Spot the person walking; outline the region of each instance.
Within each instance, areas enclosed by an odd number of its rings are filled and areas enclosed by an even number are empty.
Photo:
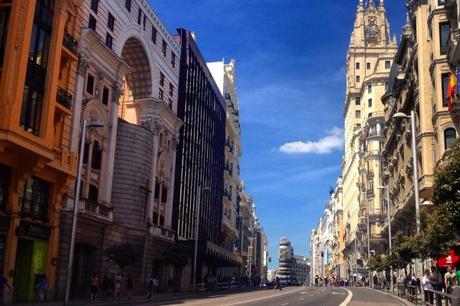
[[[424,275],[422,279],[422,286],[424,293],[425,303],[428,303],[433,304],[433,292],[432,292],[428,290],[433,290],[433,288],[431,278],[430,271],[431,270],[427,269],[424,271]]]
[[[46,275],[44,275],[38,279],[36,286],[36,288],[40,301],[43,302],[46,300],[46,297],[48,285]]]
[[[93,275],[90,281],[90,291],[91,295],[90,296],[91,304],[95,303],[96,301],[97,296],[99,288],[99,279],[97,275],[97,273],[93,273]]]
[[[432,266],[431,269],[431,276],[430,278],[432,286],[434,291],[441,292],[442,292],[443,288],[443,279],[442,275],[438,269],[434,266]],[[442,304],[442,299],[440,294],[436,294],[435,296],[436,300],[436,306],[441,306]]]
[[[457,285],[456,273],[453,273],[452,268],[453,267],[449,266],[445,275],[444,276],[444,280],[446,287],[446,291],[448,294],[452,294],[453,290],[453,286]]]
[[[114,281],[114,298],[119,300],[121,299],[121,295],[122,279],[121,273],[119,273],[115,276]]]
[[[133,278],[129,275],[127,281],[128,300],[130,300],[133,294],[135,286],[134,287],[134,282]]]
[[[277,276],[276,275],[275,281],[275,285],[274,289],[279,289],[281,291],[282,289],[279,277]]]
[[[112,292],[112,283],[107,274],[105,274],[103,279],[102,286],[102,290],[104,295],[104,299],[106,299],[106,300],[111,296]]]
[[[152,273],[147,281],[147,299],[153,300],[154,294],[155,282],[156,280],[153,274]]]

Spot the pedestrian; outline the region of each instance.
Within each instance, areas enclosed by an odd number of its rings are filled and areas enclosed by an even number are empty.
[[[448,294],[452,294],[453,290],[453,285],[454,287],[457,283],[456,274],[453,273],[452,268],[453,267],[449,266],[445,275],[444,274],[444,279],[446,287],[446,291]]]
[[[442,292],[443,286],[443,280],[442,275],[438,269],[434,266],[432,266],[431,269],[431,276],[430,278],[432,286],[434,291],[438,292]],[[440,294],[435,294],[436,300],[436,306],[441,306],[442,302],[442,299]]]
[[[134,285],[134,281],[132,277],[130,276],[128,276],[127,283],[128,299],[128,300],[132,297],[135,286]]]
[[[422,279],[422,286],[424,293],[425,302],[428,303],[433,304],[433,292],[429,291],[434,289],[433,288],[431,278],[430,271],[431,270],[427,269],[424,271],[424,275]]]
[[[281,291],[282,289],[279,277],[277,276],[276,275],[275,281],[275,285],[274,289],[279,289]]]
[[[152,273],[147,281],[147,299],[153,299],[154,293],[155,282],[155,278],[153,274]]]
[[[36,286],[36,288],[40,301],[43,302],[46,300],[46,297],[48,285],[46,275],[42,275],[38,280]]]
[[[378,278],[377,274],[374,274],[373,279],[373,285],[374,289],[377,289],[378,285]]]
[[[3,273],[3,271],[0,271],[0,303],[4,302],[3,301],[4,293],[5,293],[5,289],[7,289],[9,293],[11,290],[11,288],[8,282]]]
[[[97,273],[93,273],[93,275],[90,281],[90,291],[91,295],[90,299],[92,304],[96,302],[99,286],[99,279],[97,275]]]
[[[115,276],[114,281],[114,298],[119,300],[121,299],[121,295],[122,279],[121,273],[119,273]]]
[[[105,274],[103,279],[102,286],[102,290],[104,295],[104,299],[108,299],[111,296],[112,292],[112,283],[107,274]]]

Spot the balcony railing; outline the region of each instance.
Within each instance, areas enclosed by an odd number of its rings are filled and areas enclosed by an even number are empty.
[[[152,225],[154,226],[150,227],[150,233],[152,236],[161,238],[167,240],[171,241],[175,241],[175,232],[172,230],[162,226]]]
[[[65,90],[59,87],[58,88],[56,98],[57,102],[61,105],[70,110],[72,106],[72,95]]]
[[[99,219],[111,222],[113,221],[113,209],[101,203],[99,203],[92,201],[87,200],[85,201],[80,201],[79,204],[79,209],[81,213],[90,215]]]
[[[73,36],[66,32],[63,37],[63,46],[65,47],[73,53],[73,54],[77,55],[78,53],[78,42]]]

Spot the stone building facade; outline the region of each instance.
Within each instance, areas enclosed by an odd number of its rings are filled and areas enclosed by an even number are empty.
[[[132,272],[139,284],[138,290],[142,290],[147,275],[153,272],[159,273],[161,290],[169,289],[168,282],[171,272],[160,263],[159,254],[169,249],[168,242],[174,241],[175,235],[171,229],[172,207],[175,167],[175,150],[181,122],[176,115],[179,80],[179,67],[180,49],[150,6],[147,1],[118,1],[93,0],[84,2],[78,13],[82,26],[79,48],[79,63],[72,128],[71,147],[77,150],[80,139],[82,121],[97,122],[104,127],[87,129],[85,142],[77,228],[75,256],[72,274],[73,299],[87,296],[89,278],[95,272],[101,275],[117,272],[117,266],[107,264],[103,252],[111,246],[128,240],[143,253],[142,260]],[[66,282],[69,245],[74,198],[72,192],[65,204],[61,220],[61,243],[58,263],[59,275],[59,298],[63,297]],[[143,155],[135,162],[124,157],[125,150],[130,150],[131,157]],[[129,199],[121,195],[128,190],[130,195]],[[128,182],[127,175],[137,179]],[[134,183],[138,188],[129,188]],[[118,129],[119,121],[122,127]]]
[[[345,225],[346,244],[344,251],[345,260],[349,262],[352,267],[362,265],[367,259],[371,249],[376,249],[381,244],[380,229],[380,217],[383,211],[380,194],[381,176],[382,170],[381,166],[382,154],[381,149],[383,121],[383,107],[381,101],[381,97],[385,92],[393,58],[397,49],[396,38],[390,36],[390,31],[383,0],[376,4],[372,0],[365,5],[363,1],[359,1],[354,28],[351,38],[347,58],[347,88],[345,104],[345,150],[342,173],[343,179],[343,221]]]

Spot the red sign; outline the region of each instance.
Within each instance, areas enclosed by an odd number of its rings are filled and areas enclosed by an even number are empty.
[[[457,246],[456,248],[452,248],[449,252],[448,256],[439,258],[437,261],[437,266],[441,268],[445,268],[449,266],[454,267],[456,267],[460,262],[460,250]]]

